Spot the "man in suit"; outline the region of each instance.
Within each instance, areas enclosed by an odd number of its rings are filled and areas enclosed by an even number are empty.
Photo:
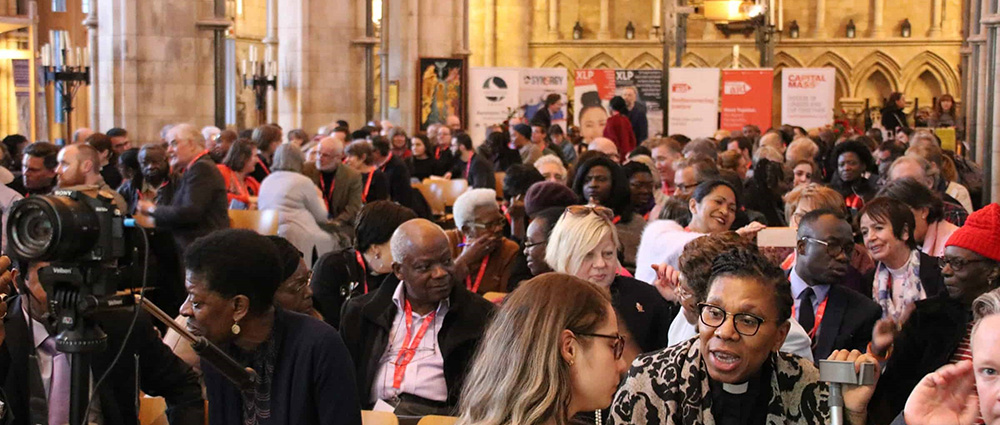
[[[794,302],[794,316],[809,334],[813,341],[814,359],[825,359],[836,349],[856,349],[864,352],[871,339],[873,326],[881,318],[882,310],[872,299],[839,284],[848,272],[851,252],[854,246],[851,226],[845,221],[843,212],[825,209],[808,212],[799,222],[796,247],[796,262],[789,274]]]
[[[160,340],[147,314],[141,310],[127,344],[124,340],[134,312],[127,310],[103,313],[97,316],[97,322],[108,337],[107,350],[91,354],[91,377],[95,380],[107,373],[107,377],[97,391],[88,422],[98,421],[105,425],[138,424],[134,403],[140,390],[152,396],[161,396],[166,399],[168,419],[171,424],[195,424],[204,421],[204,403],[198,376],[190,367],[172,353]],[[50,424],[67,423],[69,412],[70,370],[68,355],[55,351],[54,319],[48,309],[47,295],[38,277],[38,271],[49,263],[37,262],[23,265],[26,272],[23,280],[14,273],[6,272],[0,280],[0,292],[8,293],[10,280],[17,280],[21,295],[11,298],[0,310],[4,317],[0,330],[0,381],[7,398],[7,413],[0,420],[14,419],[9,423],[17,425],[41,423],[47,419]],[[29,412],[29,405],[37,402],[36,398],[45,400],[45,405],[34,412]],[[0,266],[5,271],[10,263],[5,257],[0,257]],[[125,344],[121,357],[111,366],[121,344]],[[32,354],[37,356],[37,367],[30,364]],[[138,377],[139,388],[134,388]]]
[[[543,107],[536,111],[530,121],[532,126],[539,126],[543,128],[546,133],[552,124],[552,117],[562,109],[563,103],[561,97],[558,93],[552,93],[547,96]]]
[[[465,289],[455,278],[455,267],[447,238],[441,228],[425,219],[413,219],[401,225],[392,236],[393,274],[374,292],[349,300],[342,313],[342,336],[353,358],[362,408],[370,409],[380,400],[395,408],[396,415],[449,415],[454,414],[466,374],[494,308],[491,303]],[[416,351],[414,356],[402,356],[404,346]]]
[[[348,228],[353,228],[354,220],[361,208],[362,183],[360,174],[348,166],[340,166],[344,157],[344,145],[342,141],[333,137],[325,137],[318,144],[318,155],[316,161],[316,167],[319,171],[318,185],[328,208],[328,217],[332,220],[332,224],[339,229]]]
[[[409,208],[413,208],[412,195],[413,190],[410,181],[410,173],[409,168],[403,159],[391,153],[391,146],[389,140],[382,136],[376,136],[371,142],[374,149],[373,158],[381,171],[385,174],[389,184],[389,194],[391,200]]]
[[[217,230],[229,227],[227,194],[224,180],[205,147],[205,141],[198,129],[189,124],[179,124],[169,129],[167,154],[172,170],[178,175],[175,192],[169,204],[157,205],[152,200],[144,199],[138,202],[136,217],[138,223],[146,227],[154,227],[171,231],[179,252],[183,252],[186,247],[197,238]]]

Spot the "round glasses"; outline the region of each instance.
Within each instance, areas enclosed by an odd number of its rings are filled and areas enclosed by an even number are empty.
[[[697,304],[700,311],[700,320],[705,325],[714,328],[718,328],[724,324],[728,316],[732,316],[735,330],[740,334],[744,336],[753,336],[758,332],[761,325],[766,320],[755,315],[747,313],[729,313],[720,307],[704,303]]]

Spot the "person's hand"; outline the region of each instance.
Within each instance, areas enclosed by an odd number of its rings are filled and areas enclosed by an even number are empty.
[[[885,318],[877,321],[873,329],[871,344],[872,353],[880,357],[885,357],[889,348],[893,345],[895,337],[899,331],[899,327],[896,321],[891,318]]]
[[[138,212],[132,216],[138,226],[145,228],[152,229],[156,227],[154,218],[148,215]]]
[[[512,199],[507,211],[510,216],[512,220],[523,219],[526,217],[526,209],[523,195],[517,195]]]
[[[469,265],[480,261],[497,247],[503,239],[497,234],[486,234],[478,237],[467,242],[459,258],[460,262]]]
[[[757,222],[752,222],[747,225],[737,230],[736,229],[736,233],[746,239],[753,239],[759,231],[767,227],[767,226],[761,223]]]
[[[973,424],[979,413],[979,404],[975,386],[975,379],[971,361],[962,361],[956,364],[945,365],[934,372],[927,375],[921,380],[911,393],[905,405],[903,413],[905,421],[908,425],[965,424]]]
[[[143,214],[150,215],[154,213],[156,206],[153,202],[146,200],[140,200],[137,205],[136,211]]]
[[[452,173],[450,172],[448,172],[444,174],[443,178],[447,180],[450,180],[452,177]]]
[[[860,418],[860,422],[864,424],[868,404],[874,392],[876,385],[850,385],[844,384],[843,391],[844,406],[851,420],[851,423],[858,423],[857,418]],[[875,383],[877,383],[880,373],[880,369],[875,358],[869,354],[864,354],[857,350],[835,350],[828,358],[828,360],[849,361],[855,363],[855,374],[860,373],[861,365],[865,363],[870,363],[875,364]]]
[[[662,264],[654,264],[650,266],[656,273],[656,279],[653,283],[654,286],[665,300],[680,303],[682,298],[678,295],[677,290],[680,284],[680,273],[670,265],[664,263]]]
[[[12,288],[17,275],[17,270],[11,270],[11,261],[9,257],[5,256],[0,256],[0,271],[3,271],[0,275],[0,344],[2,344],[5,338],[5,331],[4,320],[8,313],[8,308],[6,300],[9,296],[13,294]]]

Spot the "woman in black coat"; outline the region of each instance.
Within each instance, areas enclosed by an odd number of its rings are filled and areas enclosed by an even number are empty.
[[[899,92],[893,92],[890,96],[881,111],[881,122],[884,129],[894,134],[899,131],[909,129],[906,116],[902,109],[906,106],[905,96]]]

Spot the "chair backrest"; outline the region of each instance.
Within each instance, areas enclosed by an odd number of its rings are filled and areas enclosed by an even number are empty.
[[[458,421],[458,417],[440,416],[430,415],[432,416],[424,416],[418,423],[418,425],[453,425]]]
[[[469,188],[467,180],[461,179],[454,179],[450,180],[438,179],[425,179],[423,183],[429,187],[430,191],[443,201],[445,207],[450,207],[454,205],[456,199]]]
[[[166,409],[165,399],[161,397],[151,397],[143,395],[140,399],[139,421],[140,425],[168,425],[167,417],[165,413]]]
[[[504,188],[504,179],[507,173],[503,172],[495,172],[495,185],[496,195],[497,199],[503,199],[504,197],[503,186]]]
[[[365,410],[362,410],[362,425],[398,425],[399,421],[395,414],[389,412]]]
[[[445,208],[444,201],[437,194],[430,190],[430,187],[426,184],[417,182],[413,182],[411,185],[412,189],[418,190],[427,202],[432,214],[436,216],[443,216],[445,213]]]
[[[253,230],[263,235],[277,235],[279,222],[277,210],[232,210],[228,210],[231,228],[246,229]]]

